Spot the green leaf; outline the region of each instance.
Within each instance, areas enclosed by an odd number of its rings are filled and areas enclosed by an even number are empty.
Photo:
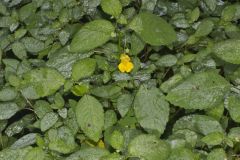
[[[86,135],[87,136],[94,141],[98,141],[101,135],[103,127],[104,127],[104,114],[103,107],[99,101],[93,97],[88,95],[86,95],[81,98],[76,107],[76,115],[77,121],[79,125],[83,131]]]
[[[132,105],[134,97],[130,94],[124,94],[120,95],[117,101],[117,108],[121,116],[124,117],[127,113]]]
[[[128,149],[129,154],[132,156],[146,159],[147,160],[166,160],[168,157],[170,153],[170,149],[169,145],[165,142],[159,139],[153,135],[140,135],[136,137],[130,142]]]
[[[76,150],[74,149],[78,146],[77,145],[75,142],[74,136],[71,131],[70,129],[65,126],[63,126],[57,129],[52,129],[48,131],[49,145],[49,149],[60,153],[67,154],[72,153],[72,152]]]
[[[201,139],[201,141],[210,146],[220,145],[223,141],[224,137],[224,134],[220,132],[214,132],[210,133]]]
[[[120,1],[118,0],[101,0],[101,6],[104,12],[115,17],[117,17],[121,14],[122,10],[122,5]]]
[[[167,45],[175,41],[176,41],[176,34],[174,30],[171,25],[170,25],[163,19],[162,18],[150,13],[146,12],[143,12],[139,14],[130,22],[129,27],[131,29],[135,31],[145,42],[155,46],[163,45]]]
[[[167,159],[170,160],[198,160],[197,156],[189,149],[185,148],[176,148],[178,149],[173,149],[169,158]]]
[[[117,121],[118,120],[117,117],[116,113],[112,110],[107,110],[104,115],[104,129],[108,129],[106,128],[113,126]]]
[[[47,96],[51,95],[57,91],[62,85],[64,85],[65,80],[63,76],[57,71],[55,69],[49,68],[37,68],[39,69],[35,69],[31,70],[23,75],[23,79],[21,83],[21,91],[24,97],[30,99],[36,99]]]
[[[65,159],[68,160],[99,160],[101,157],[109,155],[109,151],[108,151],[104,149],[98,148],[94,147],[96,148],[92,148],[88,147],[90,148],[84,148],[80,150],[79,151],[74,153]]]
[[[106,156],[101,157],[100,160],[125,160],[124,156],[122,156],[117,153],[113,153],[111,154],[110,154]]]
[[[214,25],[214,23],[210,20],[203,20],[199,25],[194,35],[194,36],[198,37],[202,37],[206,36],[212,32]]]
[[[227,156],[224,150],[225,149],[219,148],[217,149],[215,149],[210,152],[207,157],[207,160],[227,160]]]
[[[11,149],[18,149],[26,147],[32,145],[36,143],[36,135],[38,134],[34,133],[31,133],[27,134],[20,138],[11,145]]]
[[[214,132],[218,132],[222,133],[224,132],[223,129],[221,125],[218,121],[211,117],[203,115],[188,115],[190,116],[185,116],[181,118],[175,123],[173,128],[173,132],[175,132],[179,130],[188,129],[195,132],[203,135],[207,135]]]
[[[25,156],[31,149],[30,147],[26,147],[28,148],[20,149],[5,149],[1,151],[0,152],[0,156],[1,160],[27,160],[24,158]]]
[[[165,101],[163,96],[160,91],[156,88],[154,88],[148,89],[145,85],[141,86],[136,95],[134,101],[134,109],[136,117],[141,126],[150,133],[155,133],[159,135],[160,135],[164,132],[166,125],[168,121],[169,111],[169,104]]]
[[[236,64],[240,64],[240,40],[234,39],[230,39],[228,40],[222,41],[215,44],[213,48],[213,53],[219,58],[229,63]]]
[[[32,53],[36,53],[43,50],[44,48],[45,50],[45,46],[43,42],[32,37],[23,37],[25,38],[21,39],[21,41],[24,45],[27,51]]]
[[[91,90],[91,94],[92,94],[98,97],[105,98],[112,98],[117,95],[119,95],[121,91],[121,87],[118,86],[113,84],[109,84],[111,85],[100,86],[95,88]]]
[[[14,88],[10,87],[6,87],[1,90],[0,91],[0,101],[9,101],[13,100],[17,97],[18,93],[17,92]]]
[[[72,72],[72,78],[74,81],[78,81],[79,79],[86,78],[90,76],[94,73],[96,66],[96,60],[91,58],[87,58],[80,60],[74,63],[76,64],[73,65]]]
[[[113,132],[110,137],[110,145],[117,150],[121,150],[123,146],[124,140],[124,138],[121,132],[116,130],[114,131]]]
[[[47,159],[47,155],[42,149],[42,148],[35,147],[37,148],[32,148],[26,155],[24,158],[24,160],[51,160],[49,159],[51,158]]]
[[[15,115],[16,112],[19,111],[19,108],[17,104],[13,102],[8,102],[4,103],[0,103],[0,120],[3,120],[11,118],[14,114]]]
[[[50,113],[46,113],[45,115],[41,120],[40,125],[41,131],[45,132],[47,130],[51,128],[58,120],[58,116],[57,114],[53,112],[48,112]]]
[[[231,95],[227,96],[224,102],[225,108],[228,110],[231,117],[235,122],[240,123],[240,97],[236,94],[229,94]]]
[[[88,23],[83,26],[75,35],[70,45],[70,51],[73,52],[86,52],[91,50],[102,45],[108,41],[109,40],[110,40],[112,32],[115,30],[113,25],[109,21],[105,20],[95,20],[93,21]]]
[[[166,55],[165,55],[161,57],[160,57],[156,63],[157,66],[162,67],[170,67],[176,64],[177,62],[177,57],[173,55],[169,54],[168,54]]]
[[[13,42],[12,48],[13,52],[19,59],[23,59],[27,57],[27,53],[24,45],[20,42],[15,42],[14,44]]]
[[[230,84],[222,77],[216,73],[211,71],[207,71],[205,72],[195,73],[189,77],[170,91],[166,97],[168,101],[176,106],[178,106],[187,109],[204,109],[213,107],[222,101],[226,92],[228,92],[230,88]]]
[[[235,128],[231,128],[228,134],[228,139],[229,137],[232,141],[236,142],[240,142],[240,127],[233,127]]]

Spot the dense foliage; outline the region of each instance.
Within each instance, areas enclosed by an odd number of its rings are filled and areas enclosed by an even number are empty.
[[[233,160],[240,159],[240,49],[240,3],[233,0],[0,0],[0,7],[0,160]]]

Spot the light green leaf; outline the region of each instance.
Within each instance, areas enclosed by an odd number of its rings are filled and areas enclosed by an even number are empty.
[[[234,39],[230,39],[228,40],[222,41],[215,44],[213,48],[213,53],[219,58],[229,63],[236,64],[240,64],[240,40]]]
[[[31,70],[23,75],[23,79],[21,83],[21,91],[25,98],[32,99],[38,99],[38,98],[47,96],[51,95],[57,91],[62,85],[64,85],[65,80],[63,76],[56,70],[51,68],[37,68],[39,69],[35,69]]]
[[[224,137],[224,134],[220,132],[214,132],[210,133],[201,139],[201,141],[210,146],[220,145],[223,141]]]
[[[166,125],[168,121],[169,111],[169,104],[164,100],[163,96],[160,91],[156,88],[154,88],[148,89],[145,85],[141,86],[136,95],[134,101],[134,109],[136,117],[141,126],[146,130],[151,133],[155,133],[159,135],[160,135],[164,132]]]
[[[24,160],[51,160],[49,159],[51,158],[47,159],[47,154],[41,149],[43,148],[35,147],[37,148],[32,148],[26,155],[24,158]]]
[[[168,24],[165,20],[160,17],[150,13],[146,12],[143,12],[139,14],[130,22],[129,27],[131,29],[135,31],[145,42],[155,46],[163,45],[167,45],[175,41],[176,39],[176,34],[174,30],[171,25]]]
[[[51,128],[58,120],[58,116],[57,114],[53,112],[48,112],[50,113],[46,113],[45,115],[41,120],[40,125],[41,131],[45,132],[47,130]]]
[[[113,131],[113,132],[110,137],[110,145],[114,148],[118,150],[121,150],[123,146],[124,140],[124,138],[121,132],[117,130]]]
[[[94,73],[96,66],[96,60],[91,58],[84,58],[86,59],[82,59],[74,63],[76,64],[73,65],[72,72],[72,78],[74,81],[78,81],[79,79],[86,78],[90,76]]]
[[[121,14],[122,10],[122,5],[120,1],[118,0],[101,0],[101,6],[104,12],[115,17],[117,17]]]
[[[91,96],[87,95],[86,95],[81,98],[76,107],[76,115],[77,121],[79,125],[83,131],[88,137],[94,141],[98,141],[101,135],[104,125],[104,114],[103,107],[99,101],[95,98]]]
[[[18,110],[19,112],[19,108],[17,104],[12,102],[8,102],[4,103],[0,103],[0,120],[3,120],[11,118]]]
[[[170,149],[169,145],[165,142],[152,135],[148,134],[150,135],[140,135],[134,138],[130,143],[128,149],[128,151],[131,156],[135,156],[141,158],[143,158],[147,160],[166,160],[168,157],[170,153]]]
[[[70,45],[70,51],[73,52],[86,52],[91,50],[97,47],[102,45],[108,41],[109,40],[110,40],[112,32],[114,32],[114,26],[109,21],[105,20],[95,20],[93,21],[88,23],[83,26],[75,35]]]
[[[216,73],[211,71],[208,71],[204,72],[196,73],[189,77],[177,86],[171,90],[170,91],[166,97],[168,101],[176,106],[179,106],[186,109],[204,109],[213,107],[222,101],[226,92],[228,92],[230,88],[230,84],[222,77]]]

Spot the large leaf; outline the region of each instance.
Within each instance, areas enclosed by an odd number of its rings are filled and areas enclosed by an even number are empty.
[[[240,64],[240,40],[234,39],[230,39],[228,40],[222,41],[215,44],[213,48],[213,52],[216,56],[225,61],[231,63],[236,64]]]
[[[146,12],[144,12],[139,14],[130,22],[129,27],[129,28],[135,31],[145,42],[155,46],[164,45],[170,44],[176,40],[176,34],[174,30],[171,25],[166,22],[165,20],[160,17],[153,14]]]
[[[51,68],[39,68],[37,69],[31,70],[25,74],[23,75],[23,79],[21,83],[21,91],[25,98],[32,99],[39,99],[37,98],[48,96],[53,94],[54,93],[64,84],[65,80],[63,76],[56,70]]]
[[[156,133],[160,135],[164,132],[166,124],[168,120],[169,112],[169,104],[164,100],[163,96],[160,91],[156,88],[153,88],[149,89],[145,86],[143,84],[138,91],[134,100],[134,109],[136,117],[141,126],[146,130],[151,133]]]
[[[204,109],[208,108],[213,107],[217,104],[223,100],[225,93],[229,91],[230,87],[230,84],[222,77],[216,73],[215,72],[207,71],[208,72],[204,72],[196,73],[189,77],[184,81],[170,91],[166,97],[168,101],[176,106],[179,106],[186,109]]]
[[[105,20],[95,20],[86,24],[77,32],[72,41],[70,47],[70,51],[75,52],[85,52],[93,49],[97,47],[102,45],[108,41],[111,37],[112,32],[114,32],[114,26],[109,21]]]
[[[86,95],[81,98],[76,107],[76,115],[77,121],[79,125],[85,134],[91,139],[95,141],[98,141],[101,135],[103,127],[104,127],[104,114],[103,107],[99,101],[95,98],[91,96],[87,95]]]
[[[159,139],[153,135],[140,135],[136,137],[130,142],[128,149],[129,153],[131,156],[143,158],[147,160],[166,160],[168,157],[170,152],[170,148],[168,144],[165,142]]]

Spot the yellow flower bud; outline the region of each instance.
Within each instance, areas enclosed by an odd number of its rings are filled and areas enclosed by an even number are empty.
[[[131,71],[134,67],[133,62],[132,64],[131,60],[129,56],[125,54],[121,54],[120,59],[121,61],[119,65],[118,66],[119,70],[122,72],[127,72],[127,73],[131,72]]]

